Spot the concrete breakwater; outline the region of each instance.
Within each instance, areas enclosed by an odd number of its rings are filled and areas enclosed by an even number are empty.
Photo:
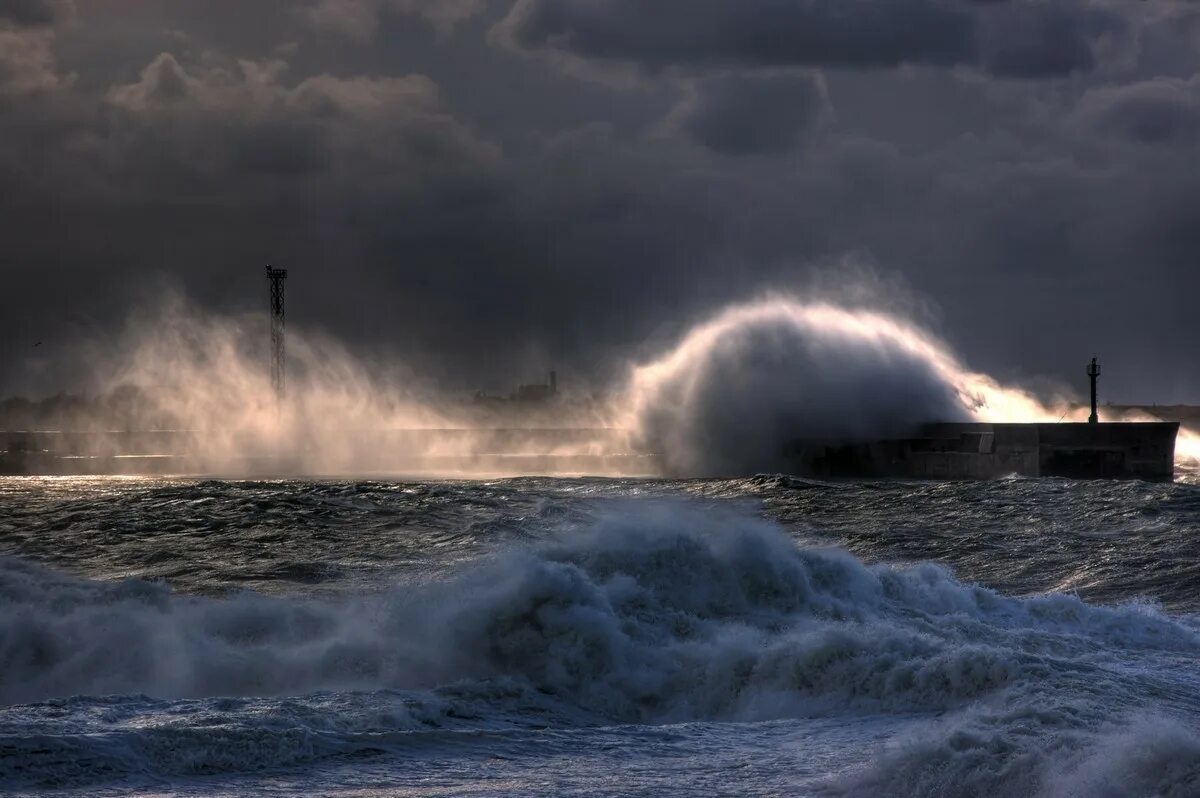
[[[663,469],[659,453],[639,450],[625,429],[597,427],[513,428],[349,430],[308,440],[291,436],[284,446],[270,446],[261,441],[222,446],[219,453],[209,446],[207,433],[191,430],[108,431],[104,432],[31,431],[0,432],[0,474],[37,475],[138,474],[310,475],[359,473],[496,475],[579,474],[622,476],[658,476]],[[846,478],[979,479],[1015,475],[1031,477],[1173,479],[1177,422],[1137,423],[939,423],[924,425],[910,437],[872,441],[795,439],[781,444],[786,472],[803,476]]]
[[[1011,474],[1030,477],[1062,477],[1079,479],[1122,478],[1169,481],[1174,477],[1175,442],[1179,427],[1177,422],[1133,423],[943,423],[927,425],[911,438],[860,443],[799,440],[789,443],[788,456],[798,472],[821,476],[892,477],[927,479],[987,479]]]
[[[657,472],[653,456],[630,450],[627,432],[613,428],[455,428],[347,430],[308,439],[302,433],[271,442],[260,439],[230,442],[228,436],[190,430],[71,431],[0,431],[0,475],[186,474],[270,475],[359,473],[468,474],[547,474],[566,473],[628,475],[649,475]]]

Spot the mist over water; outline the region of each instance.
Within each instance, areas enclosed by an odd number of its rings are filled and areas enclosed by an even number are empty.
[[[609,422],[602,412],[590,404],[547,403],[516,419],[513,412],[497,412],[459,396],[446,397],[399,362],[355,353],[331,336],[300,327],[287,329],[286,389],[280,397],[271,383],[265,319],[258,315],[226,316],[198,312],[179,296],[164,299],[165,311],[133,318],[119,337],[105,346],[90,342],[80,347],[100,399],[61,422],[61,429],[105,433],[111,430],[167,430],[186,434],[171,439],[191,472],[249,475],[269,473],[314,474],[361,473],[392,468],[399,453],[402,462],[419,463],[423,457],[441,462],[474,456],[494,443],[471,430],[522,427],[605,427]],[[596,451],[587,441],[552,445],[524,440],[518,432],[507,437],[508,454],[587,454]],[[453,436],[432,434],[387,439],[382,432],[461,431]],[[453,464],[442,470],[455,473]]]
[[[152,316],[133,318],[117,341],[94,355],[102,393],[133,389],[143,398],[143,405],[128,422],[133,429],[168,429],[194,431],[190,453],[206,463],[230,466],[250,454],[268,455],[313,466],[314,471],[352,465],[354,454],[346,430],[436,426],[446,423],[430,404],[421,402],[402,369],[385,370],[356,356],[332,337],[299,330],[287,331],[287,395],[277,398],[271,383],[264,319],[256,315],[236,317],[199,313],[180,297],[170,297],[165,311]]]
[[[115,343],[103,350],[93,346],[88,358],[101,396],[138,396],[117,419],[80,416],[68,422],[77,429],[182,429],[192,469],[206,472],[328,474],[386,471],[398,449],[413,457],[444,458],[424,473],[457,473],[453,459],[481,454],[589,456],[583,473],[628,473],[607,470],[605,456],[653,453],[652,470],[676,476],[730,475],[787,470],[783,445],[799,439],[851,442],[912,435],[921,424],[937,421],[1045,422],[1086,420],[1087,411],[1063,396],[1040,397],[967,368],[946,342],[900,314],[864,306],[778,295],[729,307],[688,330],[675,345],[650,362],[631,364],[627,378],[586,403],[559,396],[544,404],[511,402],[500,412],[441,393],[396,362],[363,358],[328,336],[289,328],[287,393],[280,401],[270,384],[264,320],[259,316],[227,317],[199,314],[177,296],[166,303],[167,312],[135,321]],[[555,442],[518,432],[522,427],[608,430],[598,438]],[[1200,460],[1200,436],[1185,428],[1180,430],[1176,458],[1183,467]],[[383,431],[449,429],[465,434],[387,439]],[[496,428],[516,430],[499,445],[481,431]],[[521,467],[501,464],[492,471],[522,474]],[[1128,415],[1118,420],[1151,420],[1148,416]]]

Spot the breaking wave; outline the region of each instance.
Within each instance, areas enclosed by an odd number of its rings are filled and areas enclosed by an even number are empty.
[[[818,708],[941,709],[1046,670],[1047,662],[1022,648],[1026,636],[1041,634],[1135,648],[1200,651],[1195,631],[1146,606],[1098,607],[1060,593],[1020,599],[956,581],[946,569],[928,563],[909,568],[866,565],[840,550],[799,547],[767,521],[666,503],[642,504],[538,547],[508,550],[443,582],[405,585],[389,592],[340,600],[241,594],[219,599],[175,595],[163,584],[134,580],[112,583],[78,580],[14,558],[0,563],[0,700],[8,704],[75,695],[137,693],[167,698],[268,695],[341,688],[422,689],[465,679],[516,678],[573,704],[625,721],[756,716],[786,696],[800,713]]]
[[[849,442],[912,435],[921,424],[933,421],[1032,422],[1085,420],[1087,412],[1060,398],[1045,400],[966,368],[944,342],[909,321],[884,312],[781,297],[730,307],[712,319],[691,329],[675,348],[656,361],[634,368],[628,391],[628,426],[646,449],[662,453],[667,474],[691,476],[721,476],[787,469],[781,454],[786,442],[803,438]],[[1185,429],[1180,436],[1180,457],[1197,457],[1196,436]]]
[[[981,795],[1009,798],[1124,798],[1132,796],[1183,798],[1200,794],[1200,733],[1177,720],[1142,715],[1122,724],[1106,723],[1063,708],[1026,706],[999,713],[980,712],[964,720],[943,723],[913,739],[895,743],[863,772],[833,781],[829,793],[857,798],[924,795],[968,798]],[[1088,732],[1093,723],[1100,730]]]
[[[48,783],[45,773],[80,767],[89,779],[127,772],[220,772],[303,762],[455,728],[573,728],[602,724],[861,716],[949,715],[953,720],[878,756],[869,768],[827,788],[844,794],[974,794],[985,787],[1002,796],[1071,777],[1100,785],[1112,766],[1105,735],[1139,735],[1140,726],[1121,725],[1122,712],[1145,706],[1143,663],[1162,659],[1191,670],[1200,656],[1200,636],[1192,625],[1145,605],[1094,606],[1062,593],[1016,598],[958,581],[942,566],[868,566],[843,551],[799,546],[770,523],[722,508],[643,501],[533,547],[503,550],[442,581],[413,583],[341,600],[236,594],[222,599],[175,595],[165,585],[133,580],[109,584],[77,579],[16,559],[0,560],[0,701],[11,706],[0,718],[0,782]],[[199,700],[207,719],[182,729],[160,724],[92,737],[20,724],[23,703],[108,702],[103,714],[164,712],[157,702],[172,701],[170,715],[180,718]],[[1146,746],[1130,748],[1121,776],[1177,796],[1195,782],[1199,745],[1185,728],[1153,728],[1182,755],[1165,771]],[[322,705],[356,701],[370,708],[324,715],[286,701],[255,710],[257,697],[319,695]],[[202,727],[239,712],[256,720],[189,743]],[[357,726],[328,717],[365,718]]]

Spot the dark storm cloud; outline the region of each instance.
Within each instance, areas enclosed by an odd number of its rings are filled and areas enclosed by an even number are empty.
[[[671,0],[647,6],[634,0],[598,3],[575,0],[523,0],[517,3],[503,27],[515,45],[532,51],[541,48],[563,49],[590,58],[629,59],[656,66],[679,62],[817,66],[824,65],[883,67],[912,62],[950,65],[969,59],[975,48],[971,15],[933,0],[904,0],[900,2],[827,0],[801,3],[784,0],[694,2]]]
[[[440,34],[445,34],[458,24],[478,13],[485,4],[485,0],[320,0],[307,11],[307,17],[315,26],[338,32],[356,39],[365,40],[374,37],[388,15],[414,15],[422,18],[433,25]]]
[[[46,0],[0,0],[0,21],[6,21],[19,26],[43,26],[53,24],[57,17],[56,7]]]
[[[251,128],[231,144],[230,165],[234,171],[248,175],[298,176],[320,172],[330,167],[333,162],[328,136],[321,126],[313,124],[264,123]]]
[[[359,352],[394,352],[456,389],[503,389],[557,364],[566,385],[602,381],[631,353],[648,355],[706,311],[764,288],[805,286],[808,267],[853,258],[876,264],[942,308],[942,329],[973,366],[1007,376],[1052,375],[1078,383],[1079,364],[1095,351],[1106,361],[1106,396],[1167,401],[1200,395],[1200,376],[1173,366],[1192,357],[1197,205],[1196,60],[1189,26],[1147,4],[1052,2],[633,2],[352,0],[210,4],[94,0],[76,5],[77,24],[0,25],[0,214],[5,243],[0,321],[0,391],[50,392],[73,385],[62,356],[70,339],[107,334],[165,275],[206,309],[237,310],[262,306],[262,262],[288,265],[290,323],[327,328]],[[601,82],[571,76],[627,68],[636,80]]]
[[[29,95],[64,87],[73,83],[74,75],[59,73],[54,52],[56,32],[55,27],[72,7],[67,0],[52,3],[41,0],[0,0],[0,99],[7,95]]]
[[[452,173],[483,173],[497,156],[491,144],[479,139],[442,107],[436,83],[421,75],[340,78],[325,74],[289,79],[289,65],[281,60],[206,63],[187,69],[171,54],[160,54],[133,83],[111,87],[104,100],[102,134],[114,177],[136,178],[151,191],[171,192],[175,185],[159,178],[177,169],[189,174],[190,191],[222,195],[248,191],[257,177],[356,179],[360,190],[386,184],[413,185],[444,180]]]
[[[1100,37],[1122,33],[1123,18],[1081,2],[968,2],[949,0],[718,0],[702,3],[674,0],[649,5],[633,0],[596,3],[585,0],[520,0],[498,30],[515,47],[529,51],[561,51],[588,58],[635,61],[653,69],[673,64],[884,68],[907,64],[978,67],[999,75],[1028,78],[1067,74],[1092,68],[1095,61],[1092,48]]]
[[[804,136],[819,120],[826,110],[827,105],[820,81],[810,74],[787,75],[724,75],[701,81],[694,96],[685,102],[679,112],[681,128],[697,142],[715,151],[733,155],[772,154],[784,153],[798,146]]]
[[[1200,143],[1200,78],[1194,77],[1187,80],[1167,77],[1122,86],[1106,87],[1089,92],[1080,103],[1079,116],[1102,133],[1149,145],[1173,144],[1186,146]]]
[[[1082,3],[1064,2],[1040,3],[1014,2],[997,4],[980,16],[983,33],[980,60],[986,70],[999,76],[1033,79],[1090,71],[1096,66],[1095,48],[1103,40],[1118,40],[1126,33],[1126,26],[1122,16]]]

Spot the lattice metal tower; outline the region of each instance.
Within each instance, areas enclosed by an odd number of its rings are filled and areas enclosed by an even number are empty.
[[[1097,379],[1100,376],[1101,370],[1096,357],[1093,357],[1087,369],[1087,373],[1090,379],[1090,385],[1091,413],[1089,419],[1089,423],[1094,424],[1098,423]]]
[[[271,371],[272,385],[277,398],[282,398],[285,391],[285,350],[284,327],[284,281],[288,275],[287,269],[274,269],[268,264],[266,268],[270,288],[271,326]]]

